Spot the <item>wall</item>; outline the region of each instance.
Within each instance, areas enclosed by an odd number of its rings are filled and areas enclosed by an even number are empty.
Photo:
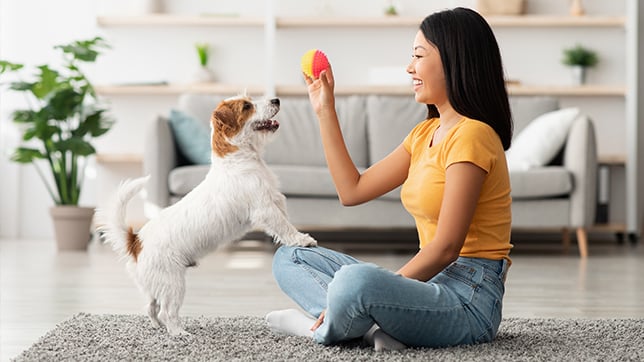
[[[99,27],[96,23],[96,15],[132,13],[135,0],[0,0],[0,58],[33,65],[58,61],[53,45],[102,34],[112,45],[112,49],[87,71],[95,84],[139,83],[165,81],[176,83],[189,83],[197,64],[194,42],[208,42],[213,46],[214,54],[210,65],[219,81],[247,86],[267,84],[265,40],[262,27]],[[272,76],[278,84],[300,84],[299,55],[313,47],[324,49],[331,56],[338,84],[352,85],[370,82],[369,69],[375,67],[404,67],[410,58],[414,29],[277,29]],[[619,28],[587,29],[500,28],[495,30],[502,49],[508,78],[539,84],[568,84],[568,69],[560,64],[561,50],[583,38],[583,43],[599,51],[601,64],[588,75],[591,83],[624,85],[625,51],[624,30]],[[9,163],[6,156],[19,142],[14,126],[9,120],[10,110],[24,104],[22,99],[3,91],[0,98],[0,237],[50,238],[53,232],[46,207],[52,204],[32,166],[22,167]],[[118,123],[112,131],[97,142],[99,152],[141,154],[145,125],[158,114],[166,114],[176,101],[175,96],[114,96],[107,100]],[[594,98],[564,97],[561,104],[579,106],[596,120],[600,155],[625,154],[624,97],[602,97],[600,103]],[[303,2],[298,0],[274,0],[276,16],[324,14],[355,16],[378,16],[387,1],[368,0]],[[101,165],[92,162],[82,200],[84,205],[101,205],[121,178],[138,176],[141,172],[138,165]],[[255,0],[206,2],[194,0],[167,0],[164,4],[167,12],[191,14],[220,12],[262,17],[271,1]],[[402,15],[426,14],[444,7],[475,5],[473,0],[453,1],[397,0]],[[584,0],[588,14],[621,15],[625,14],[625,1]],[[568,0],[529,0],[529,13],[567,14]],[[143,212],[136,202],[132,211],[135,217]]]

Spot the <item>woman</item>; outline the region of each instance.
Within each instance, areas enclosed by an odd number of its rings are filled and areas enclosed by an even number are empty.
[[[416,101],[428,104],[428,119],[417,125],[393,152],[361,174],[354,166],[343,140],[334,104],[334,79],[330,68],[315,80],[306,77],[310,101],[319,120],[325,156],[342,204],[355,205],[371,200],[392,190],[402,184],[401,201],[416,221],[421,250],[395,273],[325,248],[282,247],[274,254],[273,273],[282,290],[299,304],[310,316],[294,309],[272,312],[267,315],[268,325],[276,331],[313,337],[318,343],[330,344],[361,337],[374,344],[376,350],[415,347],[437,347],[493,341],[500,323],[505,274],[509,264],[511,216],[510,182],[504,152],[511,145],[512,123],[499,48],[492,31],[484,19],[474,11],[462,7],[433,14],[424,19],[414,40],[412,61],[406,69],[412,78]]]

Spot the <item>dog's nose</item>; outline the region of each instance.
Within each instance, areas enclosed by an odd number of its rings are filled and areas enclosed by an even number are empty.
[[[280,101],[279,98],[274,98],[270,100],[270,102],[271,104],[279,106],[280,105]]]

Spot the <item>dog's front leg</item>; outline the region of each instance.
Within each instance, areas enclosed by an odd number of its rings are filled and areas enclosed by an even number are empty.
[[[258,207],[253,215],[253,223],[255,227],[263,230],[274,238],[274,242],[290,246],[317,246],[317,241],[308,234],[299,232],[289,221],[285,212],[285,208],[272,203],[271,205],[263,207]]]

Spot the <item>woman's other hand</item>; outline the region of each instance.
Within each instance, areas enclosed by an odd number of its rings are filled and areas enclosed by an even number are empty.
[[[325,310],[323,310],[319,316],[317,320],[311,328],[311,331],[315,331],[316,330],[321,326],[324,321],[325,314]]]

